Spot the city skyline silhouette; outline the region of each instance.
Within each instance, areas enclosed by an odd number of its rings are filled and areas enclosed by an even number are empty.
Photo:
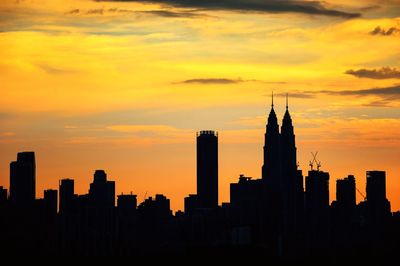
[[[0,165],[7,165],[19,151],[35,151],[37,159],[37,196],[42,197],[45,188],[57,189],[59,178],[69,177],[79,180],[74,189],[83,195],[92,181],[92,170],[99,168],[106,170],[109,176],[119,180],[116,194],[135,192],[140,200],[161,191],[170,197],[173,210],[183,210],[185,194],[196,193],[195,133],[204,129],[216,129],[221,137],[219,143],[219,204],[229,200],[229,184],[236,180],[238,173],[259,178],[263,158],[258,148],[263,145],[263,129],[272,90],[275,94],[276,112],[279,117],[284,116],[286,92],[290,94],[291,113],[295,120],[299,165],[304,171],[316,150],[323,169],[331,173],[331,181],[353,174],[358,188],[365,192],[366,181],[360,178],[370,169],[384,169],[387,173],[387,193],[395,210],[400,209],[399,156],[400,108],[398,82],[400,70],[397,58],[399,5],[396,1],[383,2],[378,0],[348,1],[339,7],[333,0],[315,3],[301,2],[299,7],[286,2],[277,14],[264,3],[258,12],[254,6],[241,5],[234,9],[231,0],[210,9],[181,7],[172,2],[120,1],[64,0],[39,0],[25,1],[3,0],[0,4],[1,61],[0,66],[1,91],[0,108]],[[9,167],[0,167],[0,183],[9,186]],[[330,182],[330,199],[335,198],[335,182]],[[364,199],[358,192],[355,199],[359,202]],[[159,167],[152,167],[156,159]]]
[[[303,162],[303,167],[307,163],[308,167],[312,170],[317,169],[319,170],[321,166],[321,161],[317,160],[318,151],[314,152],[310,152],[310,160],[307,162]],[[291,120],[290,115],[288,112],[288,101],[289,95],[287,92],[285,95],[285,113],[284,117],[285,119],[281,121],[290,121],[290,126],[292,127],[294,126],[291,126],[292,121]],[[360,191],[364,188],[358,187],[356,185],[356,198],[360,198],[355,202],[359,203],[365,199],[365,194]],[[218,132],[213,130],[204,130],[196,133],[196,136],[198,136],[204,132],[204,134],[210,133],[211,134],[216,134],[218,140]],[[292,160],[292,166],[296,165],[297,169],[300,166],[299,161],[296,160],[296,156],[294,156],[294,158],[289,160]],[[32,151],[26,151],[24,152],[18,152],[19,156],[30,156],[28,155],[35,152]],[[126,190],[121,192],[121,195],[129,193],[132,193],[133,189],[128,187]],[[41,191],[37,191],[34,187],[33,190],[33,195],[36,195],[37,192],[39,192],[38,195],[42,194]],[[274,106],[273,91],[272,93],[272,98],[270,95],[272,102],[272,110],[274,111]],[[329,203],[333,203],[332,202],[335,197],[332,197],[332,194],[329,195],[330,199]],[[57,189],[56,187],[52,187],[52,188],[45,187],[43,191],[47,189]],[[148,194],[148,190],[144,194],[143,199],[145,199],[147,194]],[[342,180],[341,177],[336,177],[336,181]],[[180,211],[184,208],[178,208],[174,210],[176,211]],[[224,203],[224,201],[218,201],[219,205],[220,204]],[[336,186],[334,189],[334,194],[335,192],[337,196]],[[217,166],[216,174],[218,177],[218,168]],[[352,175],[351,172],[353,171],[349,170],[349,176]],[[230,181],[234,181],[236,179],[232,178],[231,177]],[[262,170],[260,176],[255,176],[258,178],[262,176]],[[10,182],[8,184],[11,188],[11,183],[9,179],[8,181]],[[7,182],[6,184],[2,184],[3,188],[7,185]],[[329,188],[328,186],[328,191],[332,189],[331,185]],[[70,178],[74,179],[72,175],[66,179]],[[275,116],[275,111],[271,113]],[[199,183],[197,183],[197,190],[199,186]],[[365,186],[365,192],[367,188],[367,186]],[[197,171],[200,168],[196,167]],[[197,166],[199,163],[199,161],[197,161]],[[294,149],[297,151],[296,146]],[[220,182],[217,182],[217,187],[219,183]],[[399,209],[394,209],[394,211],[398,210]],[[221,189],[218,189],[217,193],[218,195],[218,191]],[[367,170],[365,171],[369,171],[371,170]],[[197,178],[197,182],[199,182],[198,180]],[[156,191],[154,195],[157,193]],[[199,158],[199,156],[196,157]],[[32,159],[35,160],[35,158]],[[239,174],[242,175],[242,173]],[[367,184],[367,182],[364,183]],[[296,162],[295,164],[293,163]],[[199,174],[198,172],[197,175]],[[33,197],[32,195],[31,198]]]
[[[386,172],[376,170],[366,171],[366,196],[356,187],[354,175],[336,181],[336,198],[330,205],[329,192],[330,173],[320,170],[321,164],[314,153],[307,176],[303,176],[296,159],[297,153],[295,133],[286,95],[286,111],[279,129],[272,93],[271,110],[267,120],[263,152],[264,162],[261,168],[261,178],[255,179],[241,174],[237,183],[230,183],[230,202],[218,203],[218,133],[212,130],[202,130],[196,134],[197,146],[197,193],[188,195],[184,200],[184,210],[173,213],[170,206],[170,199],[161,193],[139,202],[135,193],[117,195],[117,206],[115,192],[116,182],[109,180],[104,170],[96,169],[87,194],[76,194],[74,189],[75,179],[66,178],[59,181],[59,190],[50,189],[44,190],[44,198],[36,198],[36,161],[34,152],[18,152],[16,161],[10,162],[10,190],[0,186],[0,211],[2,234],[6,238],[6,251],[13,253],[68,255],[186,255],[199,253],[232,252],[240,246],[243,255],[247,254],[246,248],[254,249],[253,254],[270,258],[298,258],[314,257],[371,256],[368,252],[374,251],[373,257],[392,257],[399,246],[396,240],[400,233],[400,211],[392,211],[386,195]],[[356,204],[356,191],[364,196],[364,201]]]
[[[307,162],[303,162],[302,164],[303,166],[307,165],[311,170],[317,169],[319,170],[321,166],[321,161],[319,161],[318,157],[317,159],[318,151],[314,152],[310,152],[310,160]],[[291,127],[292,129],[289,129],[289,132],[293,132],[293,131],[292,121],[289,113],[288,112],[288,103],[289,95],[287,92],[285,95],[285,110],[283,122],[288,121],[286,127],[285,125],[284,127],[282,123],[283,128],[289,128]],[[360,191],[364,189],[362,187],[355,186],[356,188],[356,196],[355,194],[356,199],[358,198],[355,203],[359,203],[362,202],[365,198],[365,193]],[[331,191],[330,190],[332,190],[332,186],[330,182],[328,182],[328,192],[329,190],[330,192],[329,197],[329,205],[333,202],[335,197],[331,195],[337,195],[336,187],[335,185],[333,191]],[[195,134],[198,136],[204,133],[205,135],[212,134],[210,135],[216,134],[216,138],[218,143],[218,131],[212,130],[201,130]],[[34,154],[34,151],[26,151],[24,152],[18,152],[18,157],[16,163],[18,162],[20,155],[22,159],[23,158],[27,156],[31,156],[28,154]],[[299,162],[296,158],[296,154],[293,158],[287,160],[293,161],[292,162],[292,167],[296,166],[297,170],[300,166]],[[272,107],[272,113],[269,114],[275,117],[276,115],[274,109],[274,98],[273,93],[272,91],[272,96],[270,96],[272,101],[271,105]],[[120,193],[121,195],[126,194],[132,193],[132,187],[130,188],[128,187]],[[30,189],[34,191],[30,194],[34,195],[38,194],[39,195],[44,195],[40,191],[36,191],[35,186],[36,188],[35,181],[33,190],[32,188]],[[221,189],[219,185],[218,178],[217,179],[217,183],[215,184],[218,188],[216,193],[218,194],[220,190]],[[143,193],[142,200],[146,199],[146,195],[148,194],[150,195],[147,190]],[[226,201],[217,200],[217,204],[222,204]],[[260,175],[255,177],[260,179],[262,175],[263,177],[263,170],[262,170]],[[44,191],[47,189],[58,189],[55,187],[50,187],[52,188],[44,187]],[[197,177],[197,185],[196,187],[198,192],[199,184],[199,180]],[[199,165],[199,161],[198,161],[201,156],[200,157],[198,153],[197,156],[197,165]],[[175,211],[180,211],[184,209],[182,208],[175,208],[174,212]],[[233,177],[229,179],[230,182],[235,181],[235,177]],[[218,166],[216,166],[216,171],[215,175],[218,176]],[[349,176],[354,176],[351,170],[349,170]],[[343,179],[340,177],[336,177],[336,181],[339,181]],[[10,187],[9,191],[11,191],[11,182],[9,179],[9,184],[8,184]],[[365,182],[365,186],[364,190],[366,191],[367,189],[367,182]],[[295,146],[294,149],[295,153],[297,153],[297,150]],[[74,179],[72,174],[72,176],[66,178],[68,179],[70,178]],[[246,176],[242,173],[240,173],[240,176]],[[366,172],[369,171],[375,171],[376,169],[374,170],[366,170]],[[393,208],[394,212],[395,211],[399,209]],[[197,152],[199,152],[199,145],[197,149]],[[277,125],[279,128],[278,120],[277,122],[276,121]],[[7,185],[2,183],[3,187]],[[154,195],[158,193],[157,191],[155,191]],[[199,170],[198,166],[197,168],[196,166],[197,171]],[[135,192],[136,194],[141,193],[139,192]],[[217,159],[218,157],[218,150],[217,152]],[[33,158],[33,162],[35,160],[34,156]],[[266,120],[269,121],[270,117]],[[332,175],[335,175],[334,171]],[[216,195],[216,198],[218,198],[218,195]],[[33,197],[34,199],[34,196],[30,196],[31,198]],[[159,191],[159,192],[163,192],[164,191]],[[227,200],[228,203],[230,201],[228,200]],[[323,167],[320,169],[324,169]],[[305,170],[307,169],[303,169],[301,170]],[[199,173],[197,173],[198,177]],[[35,177],[32,179],[36,179]],[[200,186],[201,188],[201,183]]]
[[[0,0],[0,239],[7,243],[4,254],[100,255],[165,256],[218,256],[233,258],[240,256],[301,261],[321,257],[340,260],[347,257],[362,259],[396,257],[399,248],[400,176],[400,66],[399,61],[400,1],[362,0],[287,1],[271,0],[123,0]]]

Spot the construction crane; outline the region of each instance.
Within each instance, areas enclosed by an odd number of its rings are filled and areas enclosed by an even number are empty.
[[[315,163],[317,167],[317,171],[319,171],[321,166],[321,162],[317,160],[317,157],[318,151],[314,152],[316,153],[311,152],[311,154],[313,158],[310,162],[309,160],[309,165],[312,171],[314,168],[314,163]]]
[[[362,196],[365,201],[366,199],[366,198],[362,192],[356,187],[357,192]]]

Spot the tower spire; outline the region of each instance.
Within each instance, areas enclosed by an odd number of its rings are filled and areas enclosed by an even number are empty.
[[[288,93],[286,93],[286,110],[288,110]]]
[[[274,105],[274,99],[273,96],[274,98],[273,92],[272,90],[272,102],[271,106],[273,109]]]

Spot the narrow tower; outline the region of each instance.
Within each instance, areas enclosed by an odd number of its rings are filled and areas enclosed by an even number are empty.
[[[285,178],[296,173],[297,167],[296,151],[294,129],[292,124],[292,120],[288,108],[288,95],[286,95],[286,111],[282,122],[281,133],[281,149],[282,171],[282,176]]]
[[[197,133],[197,186],[198,206],[201,208],[216,208],[218,205],[218,137],[217,133],[211,130],[204,130]]]
[[[280,160],[280,146],[279,127],[276,115],[274,110],[273,93],[272,94],[272,99],[271,110],[269,114],[268,122],[266,126],[265,141],[264,150],[264,163],[262,167],[262,178],[268,183],[273,183],[277,184],[280,178],[281,173]]]
[[[284,226],[283,231],[286,241],[287,239],[286,248],[292,252],[296,250],[296,241],[300,235],[303,228],[304,218],[304,198],[303,179],[302,172],[297,169],[297,161],[294,129],[289,111],[288,100],[288,94],[286,94],[286,110],[283,118],[280,137],[282,180],[282,204],[283,224]]]

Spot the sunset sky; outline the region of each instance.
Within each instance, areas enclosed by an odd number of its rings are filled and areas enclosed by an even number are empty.
[[[275,109],[281,124],[285,106],[284,94],[289,93],[289,108],[294,122],[299,165],[306,176],[311,153],[317,151],[323,170],[330,173],[330,199],[335,200],[335,180],[354,173],[358,189],[365,194],[366,170],[385,170],[387,174],[387,195],[392,204],[392,210],[400,210],[400,0],[328,0],[324,1],[292,0],[143,0],[128,1],[58,0],[0,0],[0,186],[9,187],[9,165],[19,151],[35,151],[37,164],[37,196],[42,197],[44,188],[57,188],[60,178],[74,178],[77,194],[87,193],[95,169],[105,169],[110,180],[115,180],[117,193],[135,193],[140,203],[147,196],[163,193],[170,199],[173,210],[182,209],[185,195],[196,193],[195,131],[213,129],[219,132],[219,182],[220,202],[229,202],[229,184],[237,181],[240,173],[257,178],[261,177],[262,154],[266,119],[270,110],[271,92],[275,94]],[[358,201],[364,199],[357,194]]]

